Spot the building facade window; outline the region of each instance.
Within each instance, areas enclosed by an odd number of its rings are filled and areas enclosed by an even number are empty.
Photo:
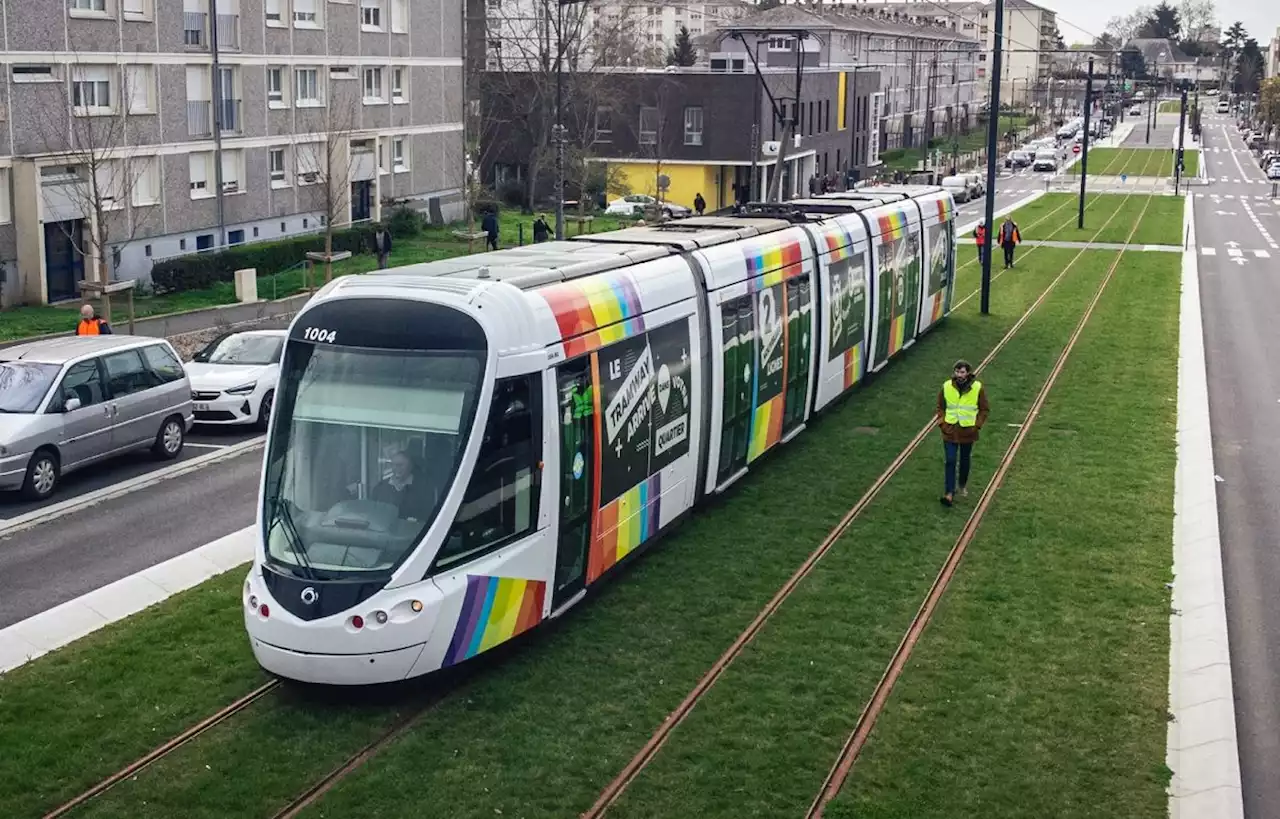
[[[106,14],[108,11],[107,0],[71,0],[70,8],[72,12]]]
[[[319,28],[323,24],[320,14],[321,0],[293,0],[293,20],[295,28]]]
[[[131,159],[130,173],[133,179],[131,198],[133,206],[149,206],[159,204],[161,192],[159,162],[156,156]]]
[[[392,140],[392,150],[391,150],[393,170],[397,172],[408,171],[408,165],[405,154],[404,137],[397,137]]]
[[[273,27],[283,27],[286,25],[283,18],[282,9],[287,0],[265,0],[265,17],[267,25]]]
[[[370,31],[383,31],[383,13],[382,4],[383,0],[360,0],[361,22],[363,30]]]
[[[383,87],[384,78],[382,67],[366,67],[363,72],[364,87],[363,94],[365,103],[380,103],[385,102]]]
[[[403,103],[407,102],[405,91],[405,68],[401,67],[393,67],[391,71],[391,95],[393,103]]]
[[[106,66],[81,66],[73,73],[72,88],[73,106],[78,114],[110,113],[113,109],[111,87],[111,69]]]
[[[287,103],[284,86],[284,69],[279,66],[268,66],[266,72],[268,103],[270,107],[284,107]]]
[[[294,89],[297,104],[304,106],[314,106],[322,104],[318,79],[319,74],[317,68],[297,68],[294,73],[295,78]]]
[[[273,188],[282,188],[289,187],[286,168],[286,148],[274,148],[269,151],[269,170],[271,183]]]
[[[391,30],[396,33],[407,33],[408,17],[408,0],[391,0]]]
[[[128,114],[149,114],[155,112],[155,78],[154,67],[149,65],[130,65],[123,68],[122,76],[124,85],[123,95],[128,101]]]
[[[210,182],[213,152],[194,152],[189,155],[189,185],[192,199],[206,198],[213,195]]]
[[[659,113],[657,107],[641,107],[639,114],[639,145],[656,145],[658,140]]]
[[[684,109],[684,145],[689,146],[701,146],[703,142],[703,108],[699,106],[689,106]]]
[[[612,125],[613,115],[612,109],[606,106],[601,106],[596,109],[594,127],[595,125],[595,142],[608,143],[612,141],[613,129]]]

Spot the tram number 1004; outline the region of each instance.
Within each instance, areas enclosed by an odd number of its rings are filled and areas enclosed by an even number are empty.
[[[333,344],[336,339],[336,331],[330,329],[326,329],[313,327],[308,327],[303,330],[303,338],[308,341],[327,343]]]

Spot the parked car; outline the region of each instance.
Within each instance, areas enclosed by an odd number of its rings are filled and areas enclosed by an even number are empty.
[[[239,425],[253,424],[264,430],[268,425],[279,374],[279,365],[287,334],[283,329],[226,333],[213,340],[185,366],[190,380],[195,422],[200,424]]]
[[[1005,167],[1016,169],[1024,168],[1030,165],[1033,158],[1033,154],[1025,150],[1015,150],[1008,153],[1005,160]]]
[[[1220,100],[1216,107],[1216,112],[1221,114],[1229,112],[1229,104],[1227,100]]]
[[[985,195],[986,191],[985,186],[985,180],[982,174],[972,172],[958,175],[966,180],[970,188],[972,198],[979,198]]]
[[[1141,115],[1142,111],[1140,106],[1135,105],[1130,107],[1128,114],[1131,116],[1137,116]]]
[[[646,209],[660,205],[662,214],[670,218],[682,218],[690,215],[691,210],[684,206],[671,202],[660,202],[655,197],[643,194],[632,194],[610,201],[605,214],[617,216],[631,216],[638,217],[643,216]]]
[[[1266,172],[1268,180],[1280,180],[1280,159],[1275,159],[1267,168]]]
[[[30,500],[43,500],[55,493],[63,474],[133,450],[149,448],[160,459],[174,459],[180,454],[193,419],[189,380],[175,351],[166,340],[124,335],[66,337],[32,342],[0,350],[0,486],[0,490],[19,490]]]
[[[947,176],[942,179],[940,183],[941,187],[952,195],[957,203],[967,203],[972,199],[972,195],[970,187],[966,179],[959,176]]]

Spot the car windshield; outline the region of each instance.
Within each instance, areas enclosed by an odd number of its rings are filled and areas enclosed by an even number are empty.
[[[247,334],[241,333],[226,336],[214,341],[194,357],[195,361],[202,363],[233,365],[266,365],[278,362],[283,344],[283,336]]]
[[[263,515],[268,562],[300,576],[329,579],[390,574],[410,553],[435,518],[454,480],[474,417],[484,366],[480,354],[364,350],[290,342],[283,366],[275,426],[268,449]]]
[[[44,363],[16,360],[12,361],[0,361],[0,413],[33,413],[39,406],[61,369],[59,365]]]

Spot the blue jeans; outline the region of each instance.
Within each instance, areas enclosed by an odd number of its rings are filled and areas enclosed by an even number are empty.
[[[957,488],[956,473],[958,460],[959,474],[959,486],[963,487],[967,485],[970,469],[970,460],[972,444],[958,444],[944,440],[945,464],[945,493],[953,496]]]

